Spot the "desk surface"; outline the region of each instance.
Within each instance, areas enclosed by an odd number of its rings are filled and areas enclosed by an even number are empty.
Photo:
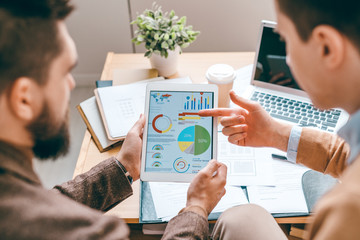
[[[184,53],[180,56],[178,69],[178,73],[172,77],[180,77],[189,76],[194,83],[206,82],[205,75],[206,71],[212,64],[223,63],[228,64],[235,69],[238,69],[254,62],[254,52],[228,52],[224,53]],[[114,155],[120,150],[120,146],[103,153],[99,152],[88,131],[86,130],[76,167],[74,172],[74,176],[85,172],[100,162]],[[103,71],[101,76],[101,80],[108,80],[112,79],[113,69],[138,69],[151,68],[149,60],[141,54],[116,54],[109,52],[107,56]],[[139,223],[139,180],[132,184],[134,194],[105,214],[117,216],[124,219],[128,223]],[[290,217],[288,218],[276,218],[277,222],[282,224],[293,223],[307,223],[307,217]]]

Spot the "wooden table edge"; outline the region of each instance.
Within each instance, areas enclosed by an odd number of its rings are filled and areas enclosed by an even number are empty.
[[[90,143],[92,140],[92,139],[91,135],[87,129],[86,130],[84,136],[83,141],[81,145],[79,154],[77,162],[74,170],[73,177],[74,178],[80,173],[78,172],[82,173],[86,162],[86,158]]]
[[[310,216],[302,216],[298,217],[285,217],[275,218],[276,222],[279,224],[306,224],[309,222]],[[139,219],[135,218],[123,218],[123,219],[126,223],[133,224],[139,224]],[[210,220],[209,223],[211,224],[216,223],[216,220]]]

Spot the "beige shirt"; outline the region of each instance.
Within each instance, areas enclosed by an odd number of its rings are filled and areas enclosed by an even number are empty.
[[[317,203],[314,210],[314,215],[309,226],[309,234],[308,239],[325,239],[327,240],[360,239],[360,156],[357,156],[351,165],[347,167],[347,160],[350,154],[350,147],[343,139],[335,135],[308,129],[303,129],[299,144],[297,160],[297,163],[301,163],[313,169],[333,176],[338,178],[340,182]]]

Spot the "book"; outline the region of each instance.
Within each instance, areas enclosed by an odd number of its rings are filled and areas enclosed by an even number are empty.
[[[80,103],[77,107],[79,113],[87,127],[96,145],[100,152],[104,152],[120,143],[124,138],[120,138],[116,140],[109,140],[107,137],[105,128],[97,105],[95,96],[94,96]],[[159,75],[156,69],[116,69],[112,71],[114,80],[102,80],[96,81],[96,87],[106,87],[114,85],[114,86],[156,77]]]
[[[97,80],[96,83],[96,88],[106,87],[113,86],[113,81],[111,80]]]
[[[100,152],[103,152],[109,149],[114,145],[120,141],[114,141],[110,140],[107,138],[105,129],[102,122],[101,116],[100,114],[97,106],[95,97],[94,96],[80,103],[77,107],[78,110],[88,129],[94,141]]]

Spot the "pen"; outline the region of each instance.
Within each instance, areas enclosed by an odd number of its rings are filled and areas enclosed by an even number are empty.
[[[273,159],[282,160],[287,160],[287,157],[285,156],[274,154],[271,155]]]

